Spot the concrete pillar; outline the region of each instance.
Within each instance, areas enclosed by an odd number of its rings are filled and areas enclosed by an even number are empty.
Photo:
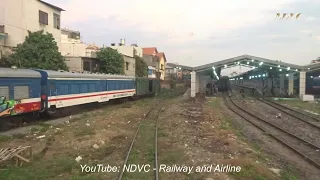
[[[292,73],[289,74],[288,87],[288,93],[289,95],[293,94],[294,82],[294,74]]]
[[[196,85],[195,88],[196,86],[195,92],[198,93],[199,93],[200,89],[200,75],[198,72],[196,75],[196,83],[195,81]]]
[[[299,94],[301,98],[301,95],[305,95],[305,90],[306,86],[305,88],[306,84],[306,72],[300,72],[299,87]]]
[[[196,73],[197,72],[193,71],[191,73],[191,97],[195,97],[196,95]]]
[[[284,94],[284,86],[285,78],[285,74],[280,74],[280,94]]]

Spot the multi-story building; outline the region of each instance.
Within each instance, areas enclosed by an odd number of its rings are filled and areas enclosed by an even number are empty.
[[[61,18],[61,11],[65,11],[61,8],[53,5],[43,1],[39,0],[5,0],[0,2],[0,54],[8,54],[19,44],[24,42],[25,38],[28,34],[28,30],[33,32],[41,30],[45,32],[51,33],[55,39],[60,51],[61,37],[61,32],[60,28]]]
[[[157,69],[152,66],[148,66],[148,78],[156,78],[157,77],[156,74],[157,71],[155,70]]]
[[[86,51],[87,45],[81,41],[80,34],[80,32],[64,28],[62,28],[61,31],[61,54],[64,56],[77,56],[82,57],[86,56]]]
[[[141,57],[143,57],[143,52],[142,48],[138,47],[137,44],[126,45],[125,43],[125,39],[121,39],[119,44],[113,43],[112,42],[110,48],[115,49],[121,54],[131,57],[134,57],[135,55]]]
[[[68,54],[64,55],[66,62],[67,66],[68,66],[70,71],[81,72],[85,71],[92,72],[98,72],[100,67],[100,60],[96,58],[96,51],[97,53],[100,49],[99,47],[93,44],[91,45],[87,45],[83,46],[75,46],[79,48],[77,51],[76,49],[76,52],[80,52],[81,50],[81,54],[74,54],[74,57],[72,54],[73,48],[71,52],[69,51],[68,50]],[[79,47],[80,47],[82,48],[80,49]]]
[[[176,67],[172,67],[168,65],[166,65],[165,72],[165,79],[171,79],[171,77],[173,77],[177,79],[182,79],[182,73],[181,69],[179,69]]]
[[[142,48],[143,50],[143,58],[145,62],[146,62],[148,66],[151,66],[155,68],[156,70],[156,75],[158,79],[164,80],[165,78],[165,74],[166,60],[167,62],[164,52],[161,52],[159,53],[156,47],[150,47],[148,48]]]
[[[119,44],[112,43],[110,47],[110,48],[114,49],[118,51],[118,53],[122,54],[124,61],[124,71],[125,75],[135,76],[135,66],[136,62],[134,57],[137,56],[142,57],[142,48],[139,47],[135,44],[130,45],[130,46],[125,44],[125,39],[121,39]]]

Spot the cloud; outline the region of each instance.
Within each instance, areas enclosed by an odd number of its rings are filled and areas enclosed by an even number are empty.
[[[157,46],[160,51],[164,51],[169,62],[176,62],[187,65],[198,65],[245,54],[248,54],[300,64],[305,63],[306,59],[313,59],[318,56],[320,27],[316,25],[320,23],[320,13],[318,9],[320,5],[319,0],[271,0],[267,1],[249,0],[238,1],[234,0],[227,1],[209,0],[188,1],[182,0],[162,0],[161,2],[153,0],[123,0],[119,1],[103,0],[93,0],[89,1],[79,0],[46,0],[67,10],[62,15],[63,25],[80,31],[85,41],[94,42],[101,45],[119,41],[120,38],[126,38],[127,42],[137,43],[141,46]],[[302,13],[298,20],[275,20],[276,13]]]

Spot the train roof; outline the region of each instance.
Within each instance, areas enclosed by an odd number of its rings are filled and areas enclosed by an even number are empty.
[[[0,67],[0,77],[15,77],[32,78],[41,78],[41,74],[38,72],[33,70],[27,69],[10,68],[4,68]]]
[[[133,79],[136,77],[130,76],[120,75],[102,74],[81,73],[75,72],[59,71],[49,70],[37,70],[43,72],[47,74],[48,78],[75,78],[92,79]]]

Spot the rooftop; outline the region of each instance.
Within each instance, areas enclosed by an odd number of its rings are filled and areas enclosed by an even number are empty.
[[[257,67],[261,66],[274,67],[281,68],[290,70],[291,71],[312,71],[320,69],[320,63],[309,64],[304,66],[283,62],[279,60],[273,60],[259,57],[250,55],[241,55],[243,56],[239,56],[219,61],[195,67],[191,67],[178,65],[172,63],[168,63],[168,65],[176,67],[180,67],[184,69],[192,70],[197,72],[201,72],[212,68],[212,67],[219,68],[228,68],[233,66],[237,66],[242,65],[240,66]]]
[[[159,52],[158,51],[156,47],[148,47],[146,48],[142,48],[143,50],[143,54],[150,55],[155,55]]]
[[[41,0],[37,0],[40,2],[54,9],[61,11],[65,11],[65,10],[61,8],[46,2]]]

